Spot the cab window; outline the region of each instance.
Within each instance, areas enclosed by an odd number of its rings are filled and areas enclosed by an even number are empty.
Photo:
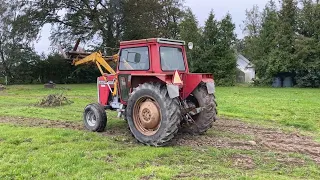
[[[148,47],[138,47],[136,48],[126,48],[121,50],[120,59],[119,70],[149,70],[150,66],[149,55]]]
[[[162,70],[165,71],[173,71],[177,70],[181,71],[185,71],[185,67],[183,55],[182,50],[181,48],[173,47],[160,47],[161,66]]]

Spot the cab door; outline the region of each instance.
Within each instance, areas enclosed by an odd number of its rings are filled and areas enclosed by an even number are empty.
[[[127,102],[129,98],[129,96],[131,89],[131,80],[132,74],[143,74],[147,73],[150,69],[150,59],[149,50],[150,48],[146,45],[142,45],[138,47],[132,47],[122,48],[120,52],[119,62],[118,69],[118,85],[119,89],[120,97],[123,102]]]

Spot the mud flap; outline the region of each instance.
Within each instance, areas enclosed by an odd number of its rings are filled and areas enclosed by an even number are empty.
[[[179,86],[171,84],[167,84],[167,88],[169,96],[171,99],[175,98],[179,96]]]
[[[208,93],[209,94],[214,94],[215,92],[215,83],[213,82],[207,82],[206,85]]]

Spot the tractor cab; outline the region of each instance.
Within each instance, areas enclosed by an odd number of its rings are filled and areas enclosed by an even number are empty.
[[[175,71],[184,72],[189,72],[188,67],[185,50],[185,42],[183,41],[174,40],[158,38],[154,38],[150,39],[146,39],[133,41],[125,41],[120,43],[120,50],[118,68],[118,72],[126,71],[130,71],[134,73],[164,73],[169,74]]]

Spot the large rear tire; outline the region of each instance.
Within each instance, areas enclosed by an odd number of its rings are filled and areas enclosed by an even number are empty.
[[[208,94],[208,92],[205,84],[201,83],[192,93],[187,99],[188,104],[190,103],[196,107],[205,107],[203,111],[196,115],[191,117],[194,119],[194,123],[184,123],[182,126],[182,131],[188,133],[197,135],[198,134],[202,134],[204,133],[213,126],[213,122],[217,120],[217,104],[215,100],[215,96],[212,94]]]
[[[105,129],[107,122],[107,117],[105,109],[99,104],[93,103],[95,104],[90,104],[85,107],[83,118],[85,127],[90,131],[97,132],[103,132]]]
[[[129,127],[133,135],[138,141],[147,145],[158,146],[163,146],[167,144],[175,135],[178,131],[179,126],[182,118],[179,103],[177,99],[171,99],[168,94],[166,87],[158,84],[145,83],[136,88],[132,93],[128,101],[126,115]]]

